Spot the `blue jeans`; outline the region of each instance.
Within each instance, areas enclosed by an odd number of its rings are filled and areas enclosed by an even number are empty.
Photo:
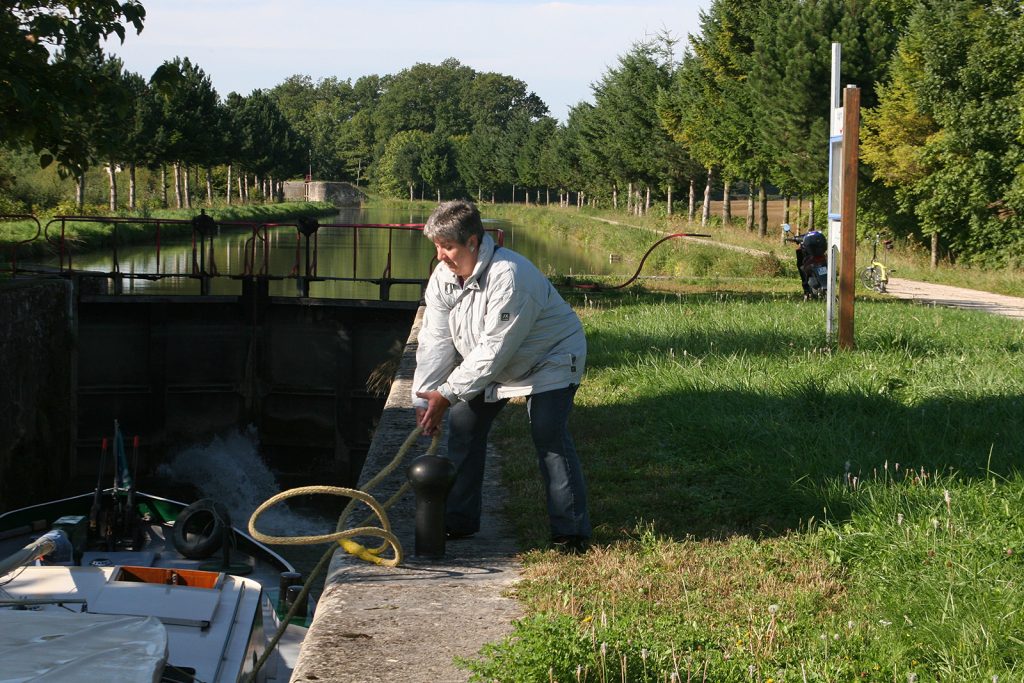
[[[586,488],[579,459],[567,425],[577,387],[572,386],[529,396],[527,404],[532,436],[546,490],[551,537],[566,536],[590,537],[591,531],[586,498]],[[449,531],[471,534],[479,530],[487,437],[493,421],[508,400],[486,403],[481,395],[468,402],[458,402],[451,408],[449,417],[448,456],[456,466],[457,477],[447,499],[446,524]]]

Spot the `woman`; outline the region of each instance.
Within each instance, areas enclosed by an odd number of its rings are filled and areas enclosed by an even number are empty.
[[[425,295],[425,313],[418,339],[417,364],[413,385],[417,422],[428,436],[435,432],[449,408],[448,456],[456,466],[457,476],[447,501],[446,522],[448,538],[468,537],[479,530],[482,490],[487,435],[494,418],[511,397],[526,396],[531,432],[545,484],[552,542],[555,548],[567,552],[585,551],[591,533],[583,474],[567,424],[585,363],[586,341],[580,319],[533,263],[511,250],[497,247],[492,238],[484,233],[479,212],[470,202],[454,201],[441,204],[427,220],[423,233],[435,243],[439,263],[430,278]]]

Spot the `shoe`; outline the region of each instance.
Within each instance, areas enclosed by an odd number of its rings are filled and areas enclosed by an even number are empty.
[[[563,554],[572,555],[585,553],[589,547],[589,540],[587,537],[571,535],[553,537],[551,541],[551,546],[553,550]]]
[[[466,539],[474,536],[476,532],[459,531],[451,530],[446,530],[446,540],[457,540]]]

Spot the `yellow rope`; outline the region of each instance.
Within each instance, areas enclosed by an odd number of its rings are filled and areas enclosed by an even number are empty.
[[[408,480],[383,504],[378,503],[369,492],[398,467],[408,450],[423,431],[419,426],[410,433],[390,463],[364,485],[364,490],[330,486],[309,486],[292,489],[273,496],[258,507],[249,518],[248,533],[258,541],[269,544],[292,545],[337,542],[346,552],[365,561],[391,567],[399,565],[403,558],[401,544],[391,530],[386,510],[405,494],[410,486]],[[256,529],[255,522],[262,513],[277,503],[294,496],[317,494],[338,495],[352,498],[339,517],[334,534],[290,537],[276,537],[263,534]],[[333,546],[325,552],[307,578],[299,594],[252,670],[243,680],[251,683],[276,647],[291,620],[307,597],[314,580],[325,568],[334,551]],[[357,527],[345,530],[345,524],[358,500],[366,503],[373,511]],[[351,539],[356,536],[372,536],[383,539],[381,546],[370,549]],[[441,434],[439,429],[434,435],[426,454],[435,455],[438,448]],[[394,557],[389,559],[379,556],[389,546],[394,549]],[[375,516],[380,520],[380,527],[366,526]]]
[[[294,488],[275,495],[263,503],[254,511],[249,520],[248,529],[251,536],[260,542],[277,545],[301,545],[337,542],[350,554],[372,563],[392,567],[399,565],[403,558],[401,544],[392,531],[386,510],[405,494],[410,485],[407,481],[382,505],[369,493],[400,465],[406,453],[422,432],[422,428],[417,427],[407,437],[390,463],[365,484],[362,490],[349,488],[323,485]],[[302,495],[334,495],[352,498],[339,517],[334,533],[329,534],[298,536],[272,536],[264,534],[256,529],[256,520],[269,508],[286,499]],[[366,504],[372,511],[357,527],[346,529],[347,521],[355,506],[360,501]],[[381,546],[374,548],[367,548],[353,539],[358,536],[368,536],[382,539]],[[435,435],[426,454],[435,455],[440,442],[440,432]],[[393,558],[385,558],[380,556],[390,546],[393,550]],[[375,516],[380,526],[366,526]]]

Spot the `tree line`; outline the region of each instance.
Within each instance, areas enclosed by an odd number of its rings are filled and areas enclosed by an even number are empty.
[[[346,180],[395,196],[596,205],[633,213],[678,213],[681,199],[689,219],[709,222],[711,200],[746,195],[748,229],[767,233],[767,196],[783,196],[788,215],[793,200],[806,227],[823,227],[828,174],[831,42],[842,44],[842,83],[860,86],[862,115],[859,227],[865,232],[884,231],[930,249],[933,257],[980,265],[1018,266],[1024,254],[1021,211],[1024,200],[1024,11],[1017,0],[713,0],[701,14],[699,30],[680,42],[667,31],[636,43],[592,85],[592,101],[577,103],[560,123],[523,81],[505,74],[477,71],[451,58],[438,64],[416,64],[395,74],[314,80],[298,74],[269,89],[220,97],[201,68],[186,58],[169,60],[147,79],[124,71],[121,62],[89,47],[92,38],[141,27],[145,12],[137,2],[87,0],[95,12],[79,16],[79,32],[62,34],[38,20],[50,3],[31,14],[21,2],[0,21],[0,38],[47,37],[59,50],[42,65],[37,52],[28,73],[37,92],[52,86],[58,91],[44,117],[21,96],[0,93],[1,139],[5,145],[31,144],[46,162],[52,159],[77,178],[95,163],[109,169],[111,206],[118,205],[115,168],[167,168],[174,176],[175,202],[189,204],[201,169],[206,198],[274,194],[277,180],[311,174],[319,179]],[[11,125],[19,114],[43,123]],[[720,220],[731,222],[731,201],[726,201]]]

